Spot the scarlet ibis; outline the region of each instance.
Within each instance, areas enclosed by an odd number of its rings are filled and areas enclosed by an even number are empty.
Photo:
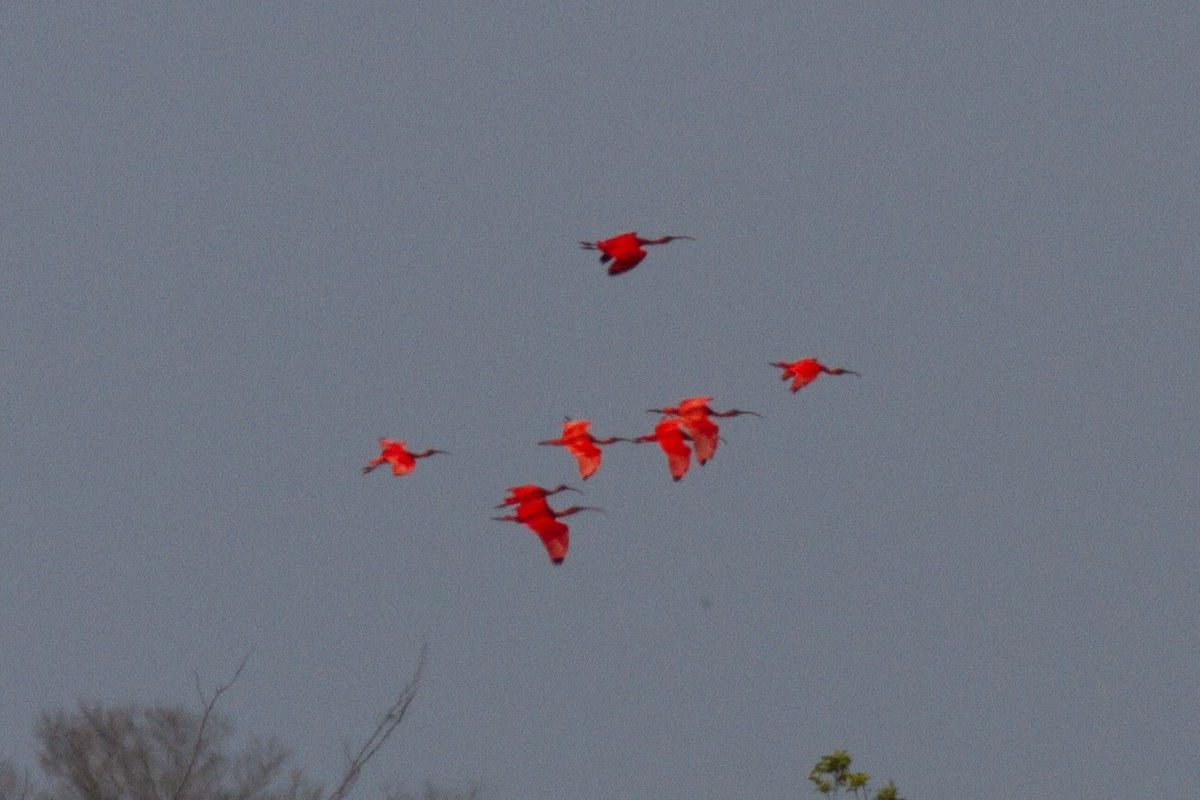
[[[580,244],[583,249],[600,251],[599,261],[602,265],[612,261],[607,270],[609,275],[617,275],[631,270],[641,262],[647,254],[643,246],[664,244],[677,239],[694,240],[694,237],[686,235],[667,235],[654,239],[646,239],[638,236],[634,231],[627,231],[606,239],[595,241],[581,241]]]
[[[649,410],[650,412],[670,415],[679,417],[692,438],[697,462],[702,466],[714,455],[719,439],[719,427],[710,417],[730,417],[742,415],[762,416],[756,412],[738,409],[728,409],[720,412],[707,405],[712,398],[708,396],[696,396],[682,399],[678,405]]]
[[[689,467],[691,451],[685,440],[691,438],[690,434],[681,429],[682,421],[679,417],[664,417],[658,421],[652,433],[637,437],[634,441],[638,443],[657,441],[666,457],[669,470],[674,481],[678,481],[685,475]]]
[[[556,510],[550,507],[542,497],[527,504],[522,504],[516,513],[494,517],[495,520],[517,522],[525,525],[539,537],[552,563],[560,566],[565,559],[569,545],[569,530],[567,525],[560,522],[558,518],[568,516],[585,510],[602,511],[602,509],[588,506],[569,506],[560,510]],[[531,508],[521,512],[526,505],[533,506],[540,503],[542,508],[536,512]]]
[[[770,362],[771,366],[782,369],[781,380],[793,380],[788,390],[793,393],[806,386],[814,380],[822,373],[833,375],[841,375],[846,374],[858,376],[860,374],[852,370],[838,367],[829,367],[812,357],[808,357],[792,362]]]
[[[538,441],[538,445],[551,445],[564,446],[576,459],[581,479],[585,480],[597,471],[603,455],[599,446],[621,441],[629,441],[628,439],[617,437],[597,438],[588,431],[590,421],[585,419],[568,419],[562,423],[562,433],[561,438]]]
[[[535,484],[525,484],[517,486],[508,487],[508,493],[502,502],[494,507],[501,508],[507,506],[520,504],[531,500],[542,499],[560,492],[569,490],[579,492],[579,490],[564,484],[560,484],[550,489],[544,488]]]
[[[408,452],[404,441],[381,438],[378,441],[381,451],[379,456],[369,461],[362,469],[363,474],[369,473],[383,463],[390,463],[393,476],[408,475],[415,466],[415,460],[435,454],[446,454],[446,451],[431,448],[417,452]]]

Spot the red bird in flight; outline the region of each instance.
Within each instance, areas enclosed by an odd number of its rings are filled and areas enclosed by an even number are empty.
[[[559,518],[571,515],[583,510],[602,511],[602,509],[586,506],[569,506],[560,510],[556,510],[550,507],[542,497],[519,505],[516,513],[492,518],[499,521],[511,521],[524,524],[539,537],[553,565],[561,565],[565,559],[569,545],[569,528],[565,523],[559,522]]]
[[[679,418],[691,436],[697,461],[700,465],[704,465],[714,454],[719,440],[719,427],[710,417],[730,417],[742,415],[762,416],[756,412],[737,409],[718,411],[710,407],[708,403],[712,398],[708,396],[696,396],[682,399],[677,406],[670,406],[649,410],[650,412],[664,414]]]
[[[554,514],[545,497],[566,490],[579,491],[562,483],[551,489],[547,489],[534,484],[526,484],[509,488],[509,493],[496,508],[503,508],[507,506],[516,506],[515,511],[507,516],[493,518],[519,522],[525,524],[535,523],[542,526],[552,528],[562,523],[547,526],[541,518],[549,516],[554,522]]]
[[[841,375],[846,374],[858,376],[860,374],[852,370],[836,367],[828,367],[812,357],[808,357],[792,362],[770,362],[771,366],[782,369],[781,380],[793,380],[788,390],[794,393],[806,386],[814,380],[822,373],[833,375]]]
[[[610,238],[593,242],[587,241],[580,241],[581,247],[588,250],[597,250],[601,253],[599,260],[602,265],[612,261],[607,270],[609,275],[617,275],[631,270],[639,264],[647,254],[643,246],[664,244],[677,239],[694,240],[694,237],[686,235],[668,235],[653,239],[647,239],[640,237],[633,231],[618,234]]]
[[[689,469],[691,450],[685,440],[691,438],[690,434],[681,429],[682,421],[679,417],[663,417],[655,426],[653,433],[637,437],[634,441],[638,443],[656,441],[667,458],[668,467],[674,481],[679,481]]]
[[[381,451],[379,456],[369,461],[362,469],[363,474],[367,474],[384,463],[390,463],[393,476],[408,475],[414,467],[416,459],[423,458],[433,454],[446,454],[446,451],[431,448],[417,452],[408,452],[404,441],[381,438],[378,441]]]
[[[601,463],[602,452],[598,445],[630,440],[618,437],[597,438],[588,431],[590,421],[585,419],[568,419],[562,423],[562,434],[560,438],[540,441],[538,445],[553,445],[564,446],[576,459],[581,479],[585,480],[596,472]]]

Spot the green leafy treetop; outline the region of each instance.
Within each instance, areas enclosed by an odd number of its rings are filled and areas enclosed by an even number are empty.
[[[835,796],[843,789],[861,800],[902,800],[894,783],[890,781],[871,796],[867,786],[870,776],[865,772],[850,772],[852,758],[846,750],[835,750],[834,752],[820,758],[810,771],[808,778],[820,793]]]

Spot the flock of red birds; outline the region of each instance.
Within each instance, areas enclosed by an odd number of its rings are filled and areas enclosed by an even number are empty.
[[[540,441],[540,445],[562,446],[576,459],[580,479],[586,480],[598,470],[602,459],[601,446],[619,442],[645,443],[656,441],[666,458],[672,480],[679,481],[688,471],[693,453],[698,464],[703,465],[714,455],[720,440],[718,424],[712,419],[745,415],[761,416],[755,412],[737,409],[715,410],[709,404],[711,396],[696,396],[682,399],[678,404],[648,410],[662,415],[652,432],[632,439],[613,436],[600,438],[589,432],[590,420],[567,418],[562,424],[561,437]],[[549,489],[531,483],[511,487],[497,509],[513,508],[512,512],[492,519],[522,523],[538,536],[552,563],[559,566],[565,559],[569,544],[569,528],[559,519],[583,511],[601,511],[596,507],[575,505],[554,509],[546,498],[563,491],[580,491],[563,483]],[[584,249],[600,252],[600,264],[608,264],[608,275],[618,275],[635,268],[646,256],[645,246],[663,244],[678,239],[694,240],[692,236],[670,235],[645,240],[632,231],[601,240],[579,242]],[[447,451],[431,448],[415,452],[409,451],[404,440],[379,438],[380,454],[361,468],[365,475],[385,463],[390,464],[393,476],[407,475],[415,468],[416,460]],[[770,362],[770,366],[782,369],[781,380],[791,380],[789,390],[793,393],[808,385],[823,373],[831,375],[859,374],[849,369],[826,366],[812,356],[789,362]]]

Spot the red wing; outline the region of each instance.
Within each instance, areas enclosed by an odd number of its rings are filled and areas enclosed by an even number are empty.
[[[690,459],[690,449],[681,437],[659,438],[659,444],[667,459],[669,470],[674,480],[679,481],[688,470]]]
[[[596,472],[601,463],[602,450],[589,440],[580,440],[569,443],[568,449],[577,461],[579,472],[582,479],[586,479]]]
[[[717,446],[718,438],[716,434],[700,433],[693,432],[693,444],[697,461],[699,464],[704,465],[715,453]]]
[[[535,484],[525,484],[523,485],[508,487],[508,493],[500,505],[514,505],[524,501],[544,496],[543,490]]]
[[[695,396],[682,399],[678,405],[679,415],[686,415],[700,413],[706,413],[708,409],[708,403],[714,399],[710,396]]]
[[[793,379],[788,391],[795,392],[811,383],[819,374],[819,370],[808,370],[798,367],[792,373]]]
[[[646,254],[644,250],[639,250],[635,253],[615,258],[612,264],[608,266],[607,274],[612,275],[618,275],[633,269],[644,259]]]
[[[539,537],[552,563],[557,565],[562,563],[566,556],[569,545],[569,530],[567,525],[548,515],[538,515],[524,523]]]
[[[562,427],[562,440],[570,440],[581,437],[585,438],[588,437],[588,428],[590,424],[590,420],[584,419],[568,419],[563,422]]]
[[[719,427],[704,415],[691,415],[684,420],[684,424],[691,435],[696,458],[699,464],[703,465],[714,455],[717,448],[719,431]]]
[[[676,450],[665,451],[667,456],[669,469],[673,479],[677,481],[681,479],[686,473],[689,467],[689,453],[685,444],[682,451]]]
[[[388,459],[392,466],[392,472],[393,476],[397,476],[408,475],[412,470],[415,465],[415,461],[410,458],[404,458],[400,456],[393,456]]]

